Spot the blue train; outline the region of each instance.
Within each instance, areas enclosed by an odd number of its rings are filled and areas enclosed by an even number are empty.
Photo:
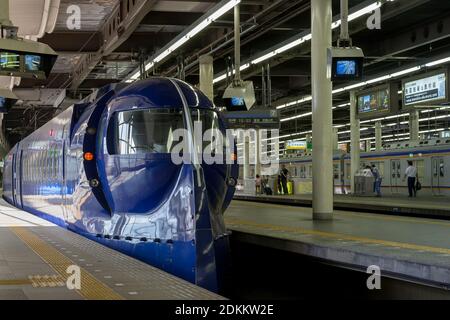
[[[101,89],[93,101],[77,104],[64,111],[11,149],[5,160],[3,187],[3,197],[11,204],[119,251],[134,257],[212,291],[220,292],[229,263],[229,241],[224,222],[223,215],[233,196],[238,175],[238,164],[234,161],[207,165],[203,162],[184,162],[176,165],[170,156],[175,144],[174,135],[175,129],[185,129],[193,136],[193,121],[202,121],[204,128],[225,130],[224,122],[211,103],[203,94],[186,83],[175,79],[152,78],[129,84],[114,84]],[[193,139],[188,138],[191,148],[188,152],[190,156],[198,155],[194,150],[198,148]],[[218,154],[227,155],[219,150]]]

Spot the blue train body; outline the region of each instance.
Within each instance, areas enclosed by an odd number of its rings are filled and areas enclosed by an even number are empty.
[[[175,164],[171,159],[169,143],[174,129],[182,127],[192,133],[192,118],[201,115],[209,123],[215,123],[223,132],[224,124],[211,103],[203,94],[185,83],[175,79],[151,78],[126,86],[122,84],[101,89],[102,95],[93,102],[75,105],[64,111],[15,146],[6,157],[4,171],[4,198],[12,205],[37,215],[117,250],[141,260],[210,290],[217,291],[223,287],[229,252],[228,238],[223,219],[223,214],[234,194],[234,183],[238,174],[238,164],[201,164],[189,163]],[[95,156],[93,160],[86,160],[87,152]],[[156,141],[157,135],[161,141]]]

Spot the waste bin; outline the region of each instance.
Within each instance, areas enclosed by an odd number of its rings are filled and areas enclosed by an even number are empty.
[[[360,175],[356,175],[355,178],[354,195],[361,196],[373,196],[374,194],[374,184],[375,180],[374,177],[369,177]]]

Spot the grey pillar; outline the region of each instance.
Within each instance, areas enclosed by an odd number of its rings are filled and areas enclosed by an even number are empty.
[[[339,148],[339,143],[338,128],[333,128],[332,132],[333,146],[333,150],[338,150]]]
[[[10,11],[9,0],[0,0],[0,24],[6,26],[11,26],[12,24],[12,22],[10,20]]]
[[[213,79],[214,75],[213,66],[213,57],[209,55],[204,55],[199,58],[200,70],[200,90],[212,101],[214,100],[213,85]]]
[[[332,155],[333,151],[332,140],[332,83],[327,77],[327,50],[332,44],[331,39],[332,5],[331,0],[315,0],[311,2],[312,40],[311,44],[312,66],[312,109],[314,146],[313,150],[313,220],[328,220],[333,218],[333,162]]]
[[[410,140],[413,141],[417,141],[420,139],[419,128],[420,128],[419,123],[419,111],[417,110],[415,110],[410,112],[409,122],[410,130]]]
[[[354,194],[355,175],[360,168],[360,120],[356,118],[356,113],[357,105],[356,96],[354,90],[350,94],[350,111],[351,133],[351,189],[351,193]]]
[[[260,175],[261,175],[261,149],[262,151],[261,142],[261,134],[260,130],[256,130],[255,153],[255,178],[257,174]]]
[[[380,151],[382,148],[382,126],[381,121],[377,121],[375,125],[375,135],[376,147],[376,151]]]
[[[244,135],[244,168],[243,172],[244,176],[244,180],[250,178],[250,138],[248,135]]]

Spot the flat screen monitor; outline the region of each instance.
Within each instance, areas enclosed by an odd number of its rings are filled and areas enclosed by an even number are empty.
[[[339,76],[344,76],[353,75],[353,76],[357,74],[356,69],[357,71],[357,65],[356,61],[352,60],[339,60],[337,61],[336,70],[336,75]]]
[[[427,104],[441,102],[448,102],[448,77],[446,71],[442,71],[434,74],[423,75],[423,77],[412,80],[406,80],[403,85],[403,92],[404,106],[411,106],[423,104]]]
[[[362,79],[363,67],[363,58],[357,58],[345,57],[343,58],[333,58],[331,69],[331,81],[354,81]]]
[[[26,71],[38,71],[42,70],[42,57],[38,55],[25,55],[25,67]]]
[[[244,98],[240,97],[232,97],[231,100],[231,106],[236,107],[241,107],[245,105],[245,103]]]
[[[390,107],[391,103],[390,98],[390,91],[389,87],[383,87],[385,88],[376,89],[370,92],[363,93],[357,97],[358,101],[358,111],[359,115],[367,115],[377,113],[377,114],[390,111]]]
[[[0,69],[4,70],[19,71],[20,69],[20,55],[12,52],[0,52]]]

